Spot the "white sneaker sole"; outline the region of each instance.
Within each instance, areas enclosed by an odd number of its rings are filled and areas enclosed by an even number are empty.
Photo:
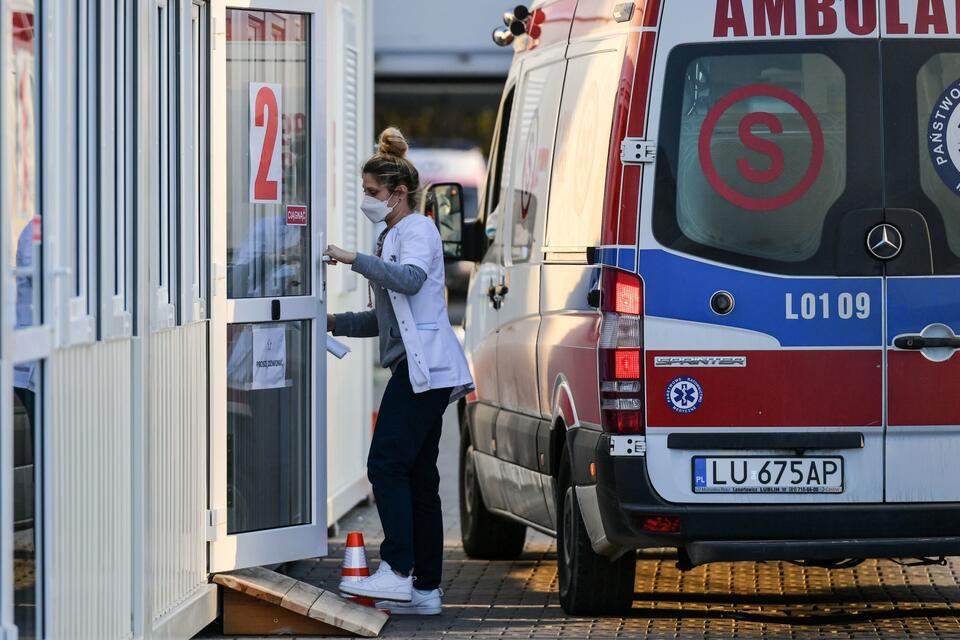
[[[412,595],[399,593],[392,591],[384,591],[370,590],[359,588],[353,585],[345,584],[341,584],[339,588],[341,593],[353,596],[367,597],[376,600],[387,600],[393,602],[397,602],[408,603],[412,601]]]
[[[391,615],[440,615],[442,612],[442,605],[438,606],[423,605],[411,606],[403,604],[398,605],[388,602],[376,602],[376,609],[385,609],[390,611]]]

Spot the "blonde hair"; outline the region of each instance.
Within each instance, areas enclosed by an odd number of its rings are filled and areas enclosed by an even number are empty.
[[[409,146],[403,134],[396,127],[388,127],[379,136],[377,153],[366,161],[362,169],[363,173],[372,175],[380,185],[385,186],[392,192],[402,185],[407,187],[408,191],[407,201],[411,209],[416,210],[420,194],[420,184],[418,171],[415,167],[406,157]]]

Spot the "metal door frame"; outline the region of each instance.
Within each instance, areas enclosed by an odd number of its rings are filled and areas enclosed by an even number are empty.
[[[326,520],[326,464],[325,391],[326,387],[325,328],[319,321],[326,315],[325,272],[321,258],[326,222],[326,149],[320,145],[326,136],[326,115],[325,74],[327,35],[324,4],[308,0],[215,0],[212,4],[212,45],[210,71],[210,159],[211,230],[210,247],[211,260],[210,281],[211,314],[210,337],[210,459],[208,528],[209,550],[209,571],[215,572],[325,555],[327,551]],[[284,306],[303,319],[313,318],[311,334],[311,417],[312,471],[311,494],[312,518],[309,524],[237,534],[226,534],[227,484],[227,396],[227,325],[235,322],[270,321],[270,299],[228,300],[226,285],[227,160],[226,151],[226,8],[260,10],[308,14],[310,18],[309,39],[311,176],[310,197],[312,295],[284,298]]]

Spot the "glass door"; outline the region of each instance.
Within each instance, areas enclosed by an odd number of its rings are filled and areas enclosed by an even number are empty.
[[[323,273],[320,258],[325,220],[318,204],[324,200],[324,168],[320,152],[324,120],[320,86],[322,29],[315,3],[283,1],[269,3],[252,2],[225,9],[225,52],[214,64],[222,64],[221,85],[211,88],[224,99],[214,101],[211,120],[218,123],[213,143],[224,155],[214,160],[214,188],[222,187],[220,206],[214,206],[214,246],[211,378],[214,417],[211,435],[211,572],[323,555],[326,549],[324,395],[325,383]]]

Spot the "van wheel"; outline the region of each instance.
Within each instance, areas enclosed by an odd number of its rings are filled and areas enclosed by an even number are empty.
[[[613,561],[594,552],[581,515],[572,483],[568,453],[563,451],[558,482],[558,556],[560,604],[568,615],[617,615],[626,613],[632,606],[636,565],[636,552],[630,551]]]
[[[473,447],[470,441],[469,429],[464,429],[461,437],[459,475],[460,522],[463,547],[468,557],[476,559],[493,560],[511,560],[519,557],[524,547],[526,531],[525,526],[492,513],[486,509],[481,493],[473,456]]]

